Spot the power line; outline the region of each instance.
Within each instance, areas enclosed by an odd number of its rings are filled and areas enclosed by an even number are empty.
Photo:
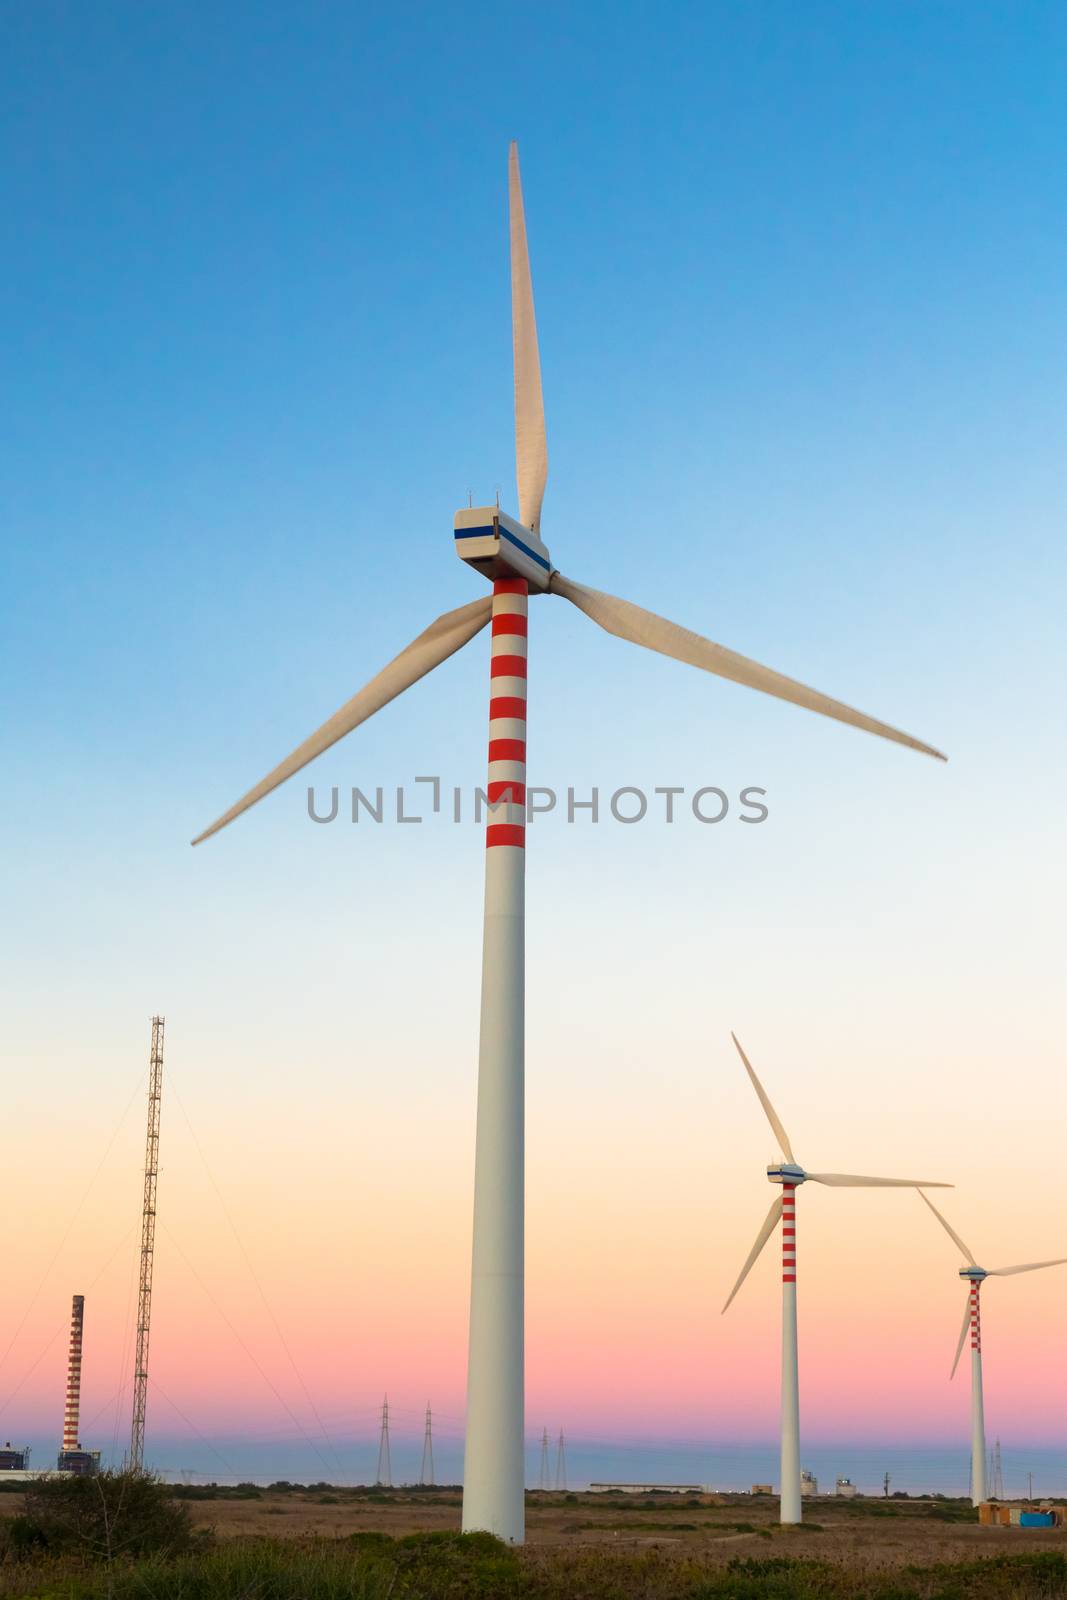
[[[127,1384],[124,1379],[121,1386],[84,1424],[84,1430],[87,1437],[97,1421],[113,1406],[118,1410],[118,1404],[126,1392]],[[112,1460],[114,1460],[117,1450],[117,1423],[113,1438],[112,1451]]]
[[[15,1398],[51,1349],[55,1342],[68,1327],[68,1323],[64,1321],[57,1326],[19,1382],[0,1405],[0,1413],[6,1412]],[[90,1293],[99,1280],[111,1265],[120,1250],[127,1242],[133,1229],[128,1226],[112,1251],[89,1284],[86,1292]]]
[[[141,1083],[140,1074],[129,1099],[113,1131],[100,1161],[76,1206],[60,1242],[40,1279],[17,1327],[0,1359],[0,1370],[5,1365],[47,1280],[56,1264],[70,1236],[87,1199],[97,1181],[132,1106]]]
[[[231,1476],[238,1476],[235,1468],[185,1414],[177,1404],[165,1393],[157,1378],[153,1375],[152,1382],[152,1388],[159,1393],[164,1400],[179,1417],[201,1441],[219,1460]]]
[[[268,1316],[333,1460],[334,1468],[341,1480],[347,1476],[324,1424],[254,1267],[202,1148],[177,1088],[172,1070],[171,1075],[171,1088],[203,1166]]]
[[[112,1462],[117,1459],[121,1402],[127,1388],[127,1364],[131,1351],[133,1327],[132,1310],[136,1259],[131,1256],[126,1304],[123,1319],[123,1335],[119,1366],[119,1387],[114,1398],[113,1434],[111,1452]]]
[[[164,1222],[163,1229],[200,1288],[228,1328],[292,1422],[302,1440],[313,1450],[321,1463],[328,1471],[330,1466],[317,1445],[288,1404],[264,1368],[238,1331],[209,1288],[203,1280],[170,1229]]]

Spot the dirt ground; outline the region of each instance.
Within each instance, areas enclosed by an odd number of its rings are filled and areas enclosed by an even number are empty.
[[[879,1568],[971,1560],[987,1555],[1054,1549],[1067,1552],[1067,1529],[980,1528],[975,1511],[959,1502],[807,1499],[800,1528],[780,1528],[776,1500],[748,1495],[631,1497],[533,1492],[527,1494],[527,1542],[533,1551],[604,1547],[630,1551],[655,1546],[665,1558],[674,1553],[717,1565],[738,1556],[785,1555],[816,1558],[846,1565]],[[459,1529],[460,1491],[377,1491],[334,1489],[262,1490],[259,1498],[191,1500],[188,1505],[198,1527],[212,1528],[220,1538],[325,1536],[337,1537],[375,1530],[396,1536],[417,1531]]]

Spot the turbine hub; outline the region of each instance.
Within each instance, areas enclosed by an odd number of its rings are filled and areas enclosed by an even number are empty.
[[[767,1170],[767,1177],[769,1182],[797,1186],[805,1181],[807,1176],[803,1168],[796,1164],[787,1162],[768,1165]]]
[[[973,1282],[980,1283],[988,1276],[987,1272],[979,1267],[964,1267],[959,1270],[959,1277]]]
[[[460,509],[455,515],[454,536],[457,555],[491,582],[495,579],[517,577],[525,579],[533,592],[546,591],[553,570],[549,552],[536,533],[500,510],[498,506]]]

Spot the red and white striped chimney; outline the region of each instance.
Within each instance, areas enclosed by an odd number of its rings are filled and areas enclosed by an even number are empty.
[[[84,1315],[84,1295],[73,1295],[67,1383],[63,1435],[63,1452],[73,1452],[79,1449],[79,1425],[80,1391]]]

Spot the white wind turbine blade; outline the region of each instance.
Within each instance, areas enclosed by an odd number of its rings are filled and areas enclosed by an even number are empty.
[[[910,1188],[933,1187],[955,1187],[951,1184],[921,1180],[888,1178],[836,1173],[822,1173],[806,1172],[807,1180],[834,1187],[906,1187]]]
[[[788,1136],[764,1089],[735,1034],[731,1031],[731,1037],[738,1052],[777,1139],[783,1154],[788,1162],[793,1163],[795,1159]]]
[[[920,1186],[919,1191],[921,1197],[972,1267],[977,1266],[976,1260],[972,1252],[939,1211],[928,1198]]]
[[[968,1297],[965,1303],[963,1322],[955,1355],[950,1374],[950,1381],[955,1375],[964,1346],[971,1320],[970,1296],[968,1291]]]
[[[535,532],[539,532],[542,504],[547,475],[547,449],[539,356],[517,145],[513,140],[509,152],[509,198],[517,482],[520,520]]]
[[[1061,1264],[1067,1264],[1067,1258],[1058,1258],[1054,1260],[1011,1266],[999,1269],[989,1269],[987,1276],[1006,1276],[1045,1268]]]
[[[440,616],[365,686],[248,793],[191,842],[195,845],[210,837],[363,722],[472,639],[490,621],[492,601],[489,595]]]
[[[638,606],[578,584],[555,572],[550,579],[550,590],[566,598],[611,634],[701,669],[940,759],[947,759],[942,753],[909,735]]]
[[[722,1310],[725,1313],[774,1230],[781,1216],[783,1208],[783,1200],[780,1194],[774,1201],[736,1282]]]

